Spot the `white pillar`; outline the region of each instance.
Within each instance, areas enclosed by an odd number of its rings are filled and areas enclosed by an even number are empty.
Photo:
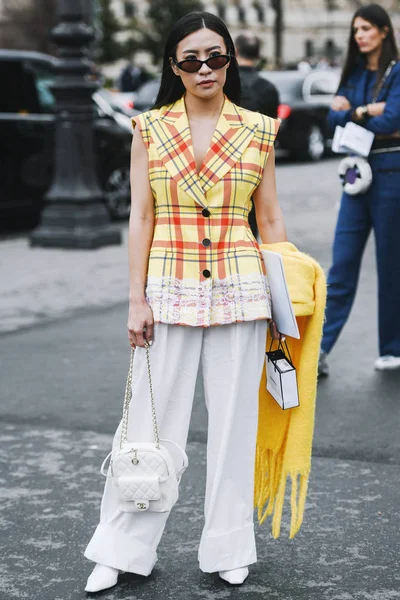
[[[207,12],[209,12],[215,15],[218,15],[218,11],[215,2],[204,2],[204,10]]]
[[[241,4],[245,11],[246,23],[247,26],[250,27],[258,26],[259,24],[258,14],[256,10],[253,5],[248,2],[248,0],[241,0]]]
[[[233,26],[237,25],[239,20],[238,17],[238,12],[237,7],[232,4],[228,4],[226,8],[226,22],[228,26],[233,25]]]

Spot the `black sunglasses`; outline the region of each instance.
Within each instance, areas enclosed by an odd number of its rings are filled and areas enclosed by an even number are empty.
[[[229,63],[232,57],[228,55],[217,55],[209,58],[203,61],[196,59],[188,59],[178,62],[173,59],[174,64],[181,70],[188,73],[194,73],[200,70],[203,64],[206,64],[210,69],[215,70],[221,69]]]

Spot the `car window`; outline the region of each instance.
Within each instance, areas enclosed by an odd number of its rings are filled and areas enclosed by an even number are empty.
[[[25,69],[30,73],[33,78],[36,90],[40,112],[45,113],[52,113],[55,109],[55,98],[50,86],[54,81],[55,77],[55,73],[51,66],[46,64],[35,61],[25,61]]]
[[[146,109],[151,107],[154,103],[156,99],[160,85],[160,79],[156,79],[146,83],[142,86],[140,88],[135,96],[134,107],[140,109]]]
[[[320,77],[322,78],[316,80],[311,83],[310,90],[310,95],[320,95],[327,94],[331,95],[335,93],[337,88],[337,82],[330,78],[324,78]]]
[[[0,96],[0,112],[9,113],[27,114],[40,112],[40,107],[33,74],[25,69],[23,61],[13,60],[0,60],[0,80],[3,85],[3,92]]]
[[[330,103],[337,90],[339,79],[338,73],[329,71],[322,73],[314,72],[307,76],[304,82],[303,91],[305,101],[314,102]]]
[[[302,99],[302,93],[303,77],[296,74],[298,73],[280,71],[282,72],[272,71],[270,72],[260,72],[261,76],[275,85],[279,92],[280,102],[289,104],[294,101]]]
[[[285,97],[288,99],[297,98],[301,97],[302,82],[297,80],[282,80],[277,83],[278,89],[282,98]]]

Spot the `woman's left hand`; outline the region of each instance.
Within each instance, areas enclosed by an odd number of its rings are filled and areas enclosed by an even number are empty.
[[[379,116],[381,116],[384,112],[386,104],[385,102],[378,102],[376,103],[368,104],[368,115],[372,117]]]
[[[284,341],[285,338],[282,335],[278,330],[277,326],[274,320],[271,319],[269,322],[269,326],[270,334],[273,340],[280,340]]]

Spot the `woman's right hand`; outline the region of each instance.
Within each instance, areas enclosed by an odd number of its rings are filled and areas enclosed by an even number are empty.
[[[285,341],[286,338],[280,333],[274,320],[270,318],[269,323],[269,328],[270,334],[272,339],[275,340]]]
[[[137,348],[135,346],[144,347],[147,342],[151,345],[153,341],[154,319],[152,310],[148,303],[144,300],[142,301],[131,301],[129,304],[129,312],[127,325],[129,342],[132,348]]]
[[[338,111],[347,110],[351,109],[351,106],[347,98],[343,96],[335,96],[332,103],[331,108],[334,111]]]

